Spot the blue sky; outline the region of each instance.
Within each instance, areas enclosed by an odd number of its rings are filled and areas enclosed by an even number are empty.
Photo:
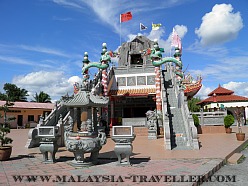
[[[83,56],[84,52],[88,52],[90,61],[95,62],[99,60],[102,47],[102,43],[106,42],[109,50],[116,50],[121,42],[129,41],[137,35],[144,35],[151,39],[158,39],[160,47],[165,47],[164,57],[170,54],[171,33],[173,26],[182,39],[183,49],[182,61],[187,73],[191,73],[195,78],[199,73],[203,78],[203,87],[197,95],[203,98],[220,84],[226,88],[234,90],[236,95],[248,96],[248,30],[247,26],[248,18],[248,0],[165,0],[156,2],[151,0],[62,0],[27,0],[23,1],[17,0],[0,0],[0,85],[0,91],[3,92],[2,88],[5,83],[13,83],[22,88],[28,89],[31,99],[35,92],[43,91],[49,94],[54,101],[67,93],[72,93],[73,89],[72,84],[76,81],[80,81]],[[120,31],[119,14],[132,11],[133,19],[127,22],[122,22]],[[161,23],[162,27],[156,31],[151,30],[151,23]],[[140,22],[149,28],[141,32],[139,27]],[[90,72],[93,76],[95,68]]]

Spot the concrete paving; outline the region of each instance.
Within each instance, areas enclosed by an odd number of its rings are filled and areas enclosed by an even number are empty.
[[[222,181],[224,182],[219,182],[218,185],[223,186],[243,186],[247,185],[248,181],[248,175],[247,177],[248,167],[248,148],[245,148],[241,153],[243,154],[244,158],[237,164],[228,164],[224,165],[221,169],[216,172],[215,172],[213,176],[226,175],[232,175],[232,178],[235,179],[235,182],[228,182]],[[201,185],[204,186],[213,186],[216,184],[209,182],[205,182]]]
[[[242,151],[248,143],[248,138],[244,141],[237,141],[235,134],[236,128],[233,128],[233,134],[227,134],[223,133],[215,134],[200,134],[199,139],[201,147],[200,150],[165,150],[162,136],[155,140],[148,140],[146,136],[137,136],[133,144],[133,154],[131,158],[132,166],[117,166],[117,160],[114,151],[114,143],[109,137],[106,145],[101,149],[99,157],[99,165],[77,169],[68,164],[73,158],[73,154],[67,151],[63,146],[56,154],[57,163],[53,164],[46,164],[42,163],[42,155],[39,151],[39,148],[27,149],[24,147],[27,140],[28,129],[12,129],[9,136],[13,138],[13,149],[11,159],[7,161],[0,162],[0,185],[35,185],[39,184],[52,185],[82,185],[79,181],[84,182],[83,185],[175,185],[197,185],[198,176],[207,177],[219,170],[234,153]],[[248,127],[244,126],[243,131],[248,134]],[[218,186],[219,182],[215,180],[214,184]],[[38,180],[34,181],[35,177]],[[231,178],[229,181],[233,181]]]

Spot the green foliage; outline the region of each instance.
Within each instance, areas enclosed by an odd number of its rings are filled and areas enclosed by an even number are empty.
[[[38,94],[37,91],[34,97],[33,95],[34,99],[33,101],[32,99],[32,102],[47,103],[51,103],[51,97],[46,93],[42,91]]]
[[[7,112],[9,111],[9,107],[13,105],[14,104],[8,101],[6,101],[6,103],[2,106],[0,107],[0,111],[1,109],[4,113],[4,115],[3,117],[0,113],[0,118],[4,118],[4,122],[2,123],[0,123],[0,147],[5,145],[8,144],[12,143],[13,140],[10,138],[6,136],[9,132],[10,134],[10,124],[8,122],[17,118],[11,117],[13,118],[7,118]]]
[[[224,124],[225,128],[229,128],[234,122],[234,117],[233,116],[229,114],[230,115],[225,116],[224,119]]]
[[[194,120],[194,124],[196,127],[200,125],[200,122],[198,116],[196,114],[192,114],[193,120]]]
[[[21,101],[25,102],[27,101],[28,91],[24,89],[22,89],[18,87],[14,84],[9,83],[5,83],[3,88],[5,91],[5,95],[4,93],[0,93],[0,100],[10,101],[14,102],[17,101]]]
[[[199,112],[200,110],[200,105],[198,105],[196,104],[202,100],[199,98],[195,98],[193,97],[192,99],[188,100],[188,107],[190,112]]]
[[[30,123],[27,123],[25,126],[25,128],[30,128]]]

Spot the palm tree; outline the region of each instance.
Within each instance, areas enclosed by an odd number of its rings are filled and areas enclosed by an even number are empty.
[[[0,91],[0,100],[4,100],[7,101],[7,100],[15,102],[16,101],[26,102],[27,101],[28,91],[26,89],[22,89],[18,87],[14,84],[9,83],[5,83],[3,88],[5,91],[5,93],[1,93]]]
[[[46,93],[42,91],[38,94],[37,91],[34,97],[33,95],[34,99],[33,101],[32,99],[32,102],[47,103],[51,103],[51,97]]]

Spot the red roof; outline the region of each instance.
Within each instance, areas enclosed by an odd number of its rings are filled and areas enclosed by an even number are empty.
[[[219,85],[219,87],[214,90],[210,93],[209,92],[208,96],[213,96],[214,94],[219,95],[230,95],[234,93],[234,91],[230,90],[227,89],[222,87]]]
[[[197,103],[198,105],[210,103],[219,102],[240,102],[242,101],[247,102],[248,100],[248,98],[242,96],[234,95],[234,91],[230,90],[224,88],[219,85],[219,87],[215,89],[215,90],[208,94],[209,98],[206,99],[201,101],[202,102]]]
[[[235,102],[244,101],[248,101],[248,98],[240,96],[234,95],[223,95],[219,96],[216,96],[216,101],[214,100],[214,96],[212,96],[196,104],[208,103],[219,102]]]
[[[29,102],[14,102],[14,105],[11,107],[15,108],[19,108],[34,109],[47,109],[52,110],[54,108],[54,104],[52,103],[45,103]],[[3,106],[6,102],[7,101],[0,101],[0,106]]]

